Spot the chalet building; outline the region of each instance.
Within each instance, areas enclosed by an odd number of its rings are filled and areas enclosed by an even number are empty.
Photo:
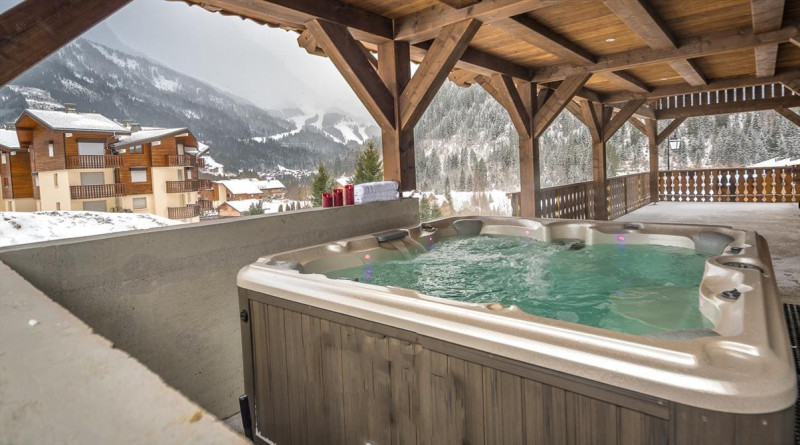
[[[262,198],[267,199],[284,199],[286,189],[284,185],[281,181],[274,179],[269,180],[256,181],[256,186],[260,189],[262,194]]]
[[[197,179],[198,161],[198,142],[187,128],[145,128],[129,123],[124,126],[96,113],[80,113],[69,105],[64,111],[26,109],[15,124],[20,147],[30,152],[30,170],[33,180],[33,198],[36,203],[35,210],[82,210],[95,211],[128,210],[187,221],[199,220],[202,204],[197,200],[201,182]]]
[[[265,200],[270,201],[276,199],[284,199],[285,195],[285,188],[284,184],[277,180],[234,179],[230,180],[214,181],[210,190],[206,190],[201,193],[202,199],[210,201],[215,209],[226,202],[231,201],[256,200]]]
[[[2,185],[2,192],[3,204],[0,210],[9,211],[32,211],[36,209],[36,203],[33,197],[33,192],[30,159],[27,149],[21,149],[16,132],[13,128],[0,128],[0,181]]]

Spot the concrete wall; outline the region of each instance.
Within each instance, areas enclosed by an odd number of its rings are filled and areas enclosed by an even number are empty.
[[[415,199],[239,218],[156,229],[10,247],[0,250],[0,259],[50,297],[79,317],[96,331],[136,358],[162,377],[165,381],[220,418],[238,411],[237,398],[243,391],[241,347],[235,278],[239,269],[263,255],[418,223],[418,205]]]
[[[246,444],[251,442],[229,430],[220,422],[163,382],[158,376],[98,335],[69,312],[49,299],[6,266],[0,262],[0,395],[0,444],[139,444],[143,443]]]

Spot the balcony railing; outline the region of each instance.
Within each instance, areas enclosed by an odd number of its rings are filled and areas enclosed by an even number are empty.
[[[122,167],[122,157],[114,155],[69,155],[67,158],[67,169],[91,169],[114,168]]]
[[[185,154],[183,155],[167,155],[167,162],[168,166],[195,166],[196,159],[194,156]]]
[[[664,201],[700,202],[800,202],[800,165],[784,167],[736,168],[701,169],[695,170],[676,170],[659,172],[658,182],[659,188],[659,200]]]
[[[185,180],[183,181],[166,181],[166,189],[167,193],[174,193],[193,192],[199,190],[199,180]]]
[[[200,199],[197,204],[200,208],[201,212],[209,212],[214,210],[212,201]]]
[[[200,179],[199,182],[199,189],[202,190],[213,190],[213,181],[212,181],[208,179]]]
[[[5,199],[11,199],[13,198],[13,194],[11,188],[9,187],[3,187],[2,196]]]
[[[204,158],[197,158],[196,160],[196,164],[198,168],[204,168],[205,166],[205,162]]]
[[[168,207],[168,219],[187,219],[196,217],[200,216],[201,210],[199,205],[195,204],[190,204],[184,207]]]
[[[125,189],[124,184],[114,183],[115,184],[92,185],[70,186],[71,199],[89,199],[115,197],[125,195]]]
[[[639,173],[616,177],[607,180],[606,183],[609,219],[615,219],[652,202],[649,183],[650,173],[648,172]]]

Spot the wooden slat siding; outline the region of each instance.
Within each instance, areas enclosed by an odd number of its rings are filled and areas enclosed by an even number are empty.
[[[32,172],[61,170],[66,169],[65,146],[65,141],[63,133],[50,130],[38,124],[32,131],[32,141],[29,150],[31,157],[31,168]],[[53,157],[49,157],[48,144],[51,140],[53,144]]]
[[[473,19],[468,19],[447,26],[441,29],[417,70],[403,91],[399,101],[402,115],[401,121],[401,129],[412,129],[416,124],[451,71],[466,49],[470,41],[480,28],[482,23]]]
[[[402,444],[417,444],[417,433],[414,421],[414,410],[419,400],[408,389],[416,386],[416,379],[415,360],[416,352],[413,344],[394,338],[389,338],[389,358],[391,365],[391,406],[392,420],[390,424],[391,443]]]
[[[0,86],[10,82],[29,68],[78,36],[129,2],[129,0],[53,0],[44,2],[23,2],[4,12],[0,17],[0,58],[3,62],[0,72]]]
[[[578,183],[546,188],[541,189],[540,199],[540,203],[542,210],[542,217],[549,218],[586,219],[594,219],[594,211],[592,181]]]
[[[12,198],[16,199],[21,198],[33,198],[33,182],[31,170],[30,157],[28,152],[19,151],[13,156],[6,153],[9,169]]]
[[[267,331],[269,370],[270,385],[271,391],[268,402],[272,404],[274,420],[273,430],[267,433],[277,443],[290,443],[290,430],[291,426],[290,417],[286,415],[291,408],[290,403],[298,403],[293,394],[291,398],[288,391],[288,381],[289,375],[294,376],[294,369],[290,375],[287,369],[287,345],[285,339],[285,332],[284,309],[273,306],[267,306]],[[254,343],[254,347],[261,346]]]
[[[539,138],[565,107],[568,101],[572,100],[578,90],[582,88],[592,75],[586,74],[568,77],[560,84],[553,94],[536,113],[534,117],[533,136]]]
[[[798,166],[784,167],[748,168],[742,169],[726,168],[662,171],[659,175],[659,199],[670,201],[695,202],[800,202],[800,189],[792,180],[792,170]]]
[[[252,332],[252,342],[253,348],[251,353],[244,352],[246,356],[252,354],[253,372],[253,381],[254,392],[249,394],[249,399],[253,400],[255,407],[253,414],[254,420],[254,430],[267,437],[274,437],[276,414],[273,400],[275,392],[275,384],[271,370],[273,363],[270,359],[269,328],[268,305],[252,302],[250,306],[250,324]]]
[[[111,183],[113,184],[93,185],[70,186],[71,199],[85,199],[104,198],[124,196],[126,194],[124,185],[119,183]]]
[[[381,128],[394,129],[395,115],[394,98],[362,51],[360,43],[354,39],[346,27],[322,20],[314,19],[305,24],[343,77],[350,86]]]
[[[288,411],[290,422],[289,435],[292,443],[300,444],[308,443],[308,429],[311,425],[311,421],[316,421],[307,415],[308,404],[305,392],[309,390],[305,350],[308,345],[303,339],[303,331],[302,314],[291,311],[284,311],[285,340],[286,344],[286,363],[287,373],[292,373],[292,378],[287,378],[287,393],[290,399],[289,405],[283,408]]]
[[[488,23],[505,18],[521,14],[557,3],[552,0],[485,0],[475,5],[457,9],[442,3],[420,12],[401,17],[395,20],[395,39],[415,43],[432,38],[442,28],[466,19],[475,19]]]
[[[326,436],[326,441],[337,443],[345,443],[346,434],[345,429],[345,412],[344,403],[346,395],[344,391],[343,359],[342,330],[341,325],[320,318],[320,327],[322,347],[322,361],[324,394],[323,407],[325,414],[324,430],[322,434]]]
[[[665,445],[669,444],[669,425],[667,421],[635,411],[624,408],[619,408],[619,436],[618,441],[619,445]]]
[[[784,27],[779,30],[765,33],[753,33],[751,29],[744,29],[705,36],[695,39],[680,46],[676,49],[659,50],[645,49],[632,50],[622,53],[599,57],[597,62],[591,65],[577,66],[570,64],[554,65],[537,70],[531,78],[532,82],[550,82],[564,79],[572,75],[624,70],[670,61],[702,57],[751,48],[758,45],[786,43],[791,38],[797,36],[798,30],[793,27]]]

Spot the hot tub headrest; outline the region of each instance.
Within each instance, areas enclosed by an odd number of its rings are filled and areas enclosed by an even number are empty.
[[[406,230],[393,230],[385,232],[374,235],[379,243],[382,243],[400,239],[407,237],[410,233]]]
[[[734,240],[732,237],[716,232],[708,231],[697,232],[693,237],[695,248],[695,252],[708,255],[718,255],[722,253],[727,245]]]
[[[278,268],[298,271],[302,273],[304,268],[302,264],[297,261],[292,260],[286,261],[277,260],[269,263],[271,265]]]
[[[456,231],[458,235],[465,236],[474,236],[480,234],[482,228],[483,222],[479,220],[475,219],[461,219],[453,222],[453,226]]]

